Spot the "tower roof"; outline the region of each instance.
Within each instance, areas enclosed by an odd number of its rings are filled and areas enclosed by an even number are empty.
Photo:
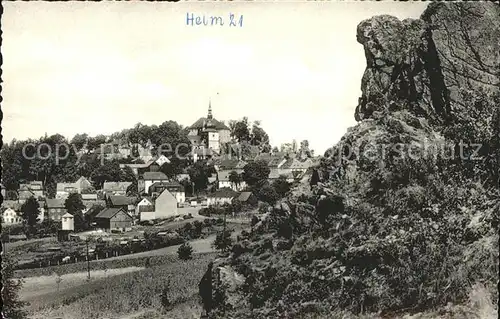
[[[213,120],[212,111],[211,104],[211,100],[209,100],[209,104],[208,111],[207,119],[211,120],[212,118]]]

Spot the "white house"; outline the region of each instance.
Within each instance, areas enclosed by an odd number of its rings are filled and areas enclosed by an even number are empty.
[[[147,193],[152,185],[156,182],[169,182],[169,178],[162,172],[157,171],[155,172],[144,172],[144,174],[138,178],[138,189],[139,193],[145,192]]]
[[[234,190],[235,191],[239,191],[243,190],[246,186],[246,183],[243,181],[237,184],[233,183],[229,180],[229,177],[232,171],[234,171],[239,174],[240,174],[244,171],[241,169],[236,169],[232,170],[222,170],[217,172],[218,185],[219,189],[224,188],[230,188]]]
[[[15,210],[9,207],[10,208],[6,208],[2,213],[2,217],[1,215],[2,220],[2,224],[9,225],[18,224],[22,222],[22,219]]]
[[[69,213],[67,213],[62,216],[62,230],[74,230],[74,216]]]
[[[182,203],[185,202],[185,193],[184,186],[183,186],[177,182],[173,181],[171,182],[156,182],[151,185],[147,191],[150,195],[154,197],[159,195],[160,194],[166,189],[175,197],[178,203]]]
[[[166,156],[162,155],[161,154],[155,162],[161,167],[163,164],[168,163],[166,164],[170,163],[170,161]]]
[[[217,205],[230,204],[234,198],[238,196],[240,194],[230,188],[222,188],[207,196],[207,204],[208,206]]]
[[[145,197],[138,203],[137,204],[135,210],[135,216],[140,216],[141,214],[141,212],[154,212],[154,200],[150,197]]]
[[[86,178],[82,176],[76,182],[72,183],[57,183],[56,190],[56,199],[66,199],[69,195],[71,193],[77,193],[81,194],[83,190],[85,190],[91,187],[91,185],[90,181]]]

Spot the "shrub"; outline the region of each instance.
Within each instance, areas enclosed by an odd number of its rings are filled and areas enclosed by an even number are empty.
[[[191,246],[188,242],[187,242],[178,247],[177,253],[180,260],[187,260],[192,258],[192,254],[193,250]]]

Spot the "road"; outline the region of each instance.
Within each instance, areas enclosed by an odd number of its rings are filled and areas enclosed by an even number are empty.
[[[175,255],[180,245],[175,245],[154,250],[131,254],[108,258],[104,260],[116,260],[131,259],[149,257],[155,256],[170,255]],[[193,249],[193,253],[204,253],[215,252],[216,250],[211,246],[217,235],[214,234],[202,239],[198,239],[190,241],[189,242]],[[238,231],[233,232],[231,237],[235,240],[237,236],[241,233],[241,230],[236,230]],[[95,260],[91,262],[100,262]]]

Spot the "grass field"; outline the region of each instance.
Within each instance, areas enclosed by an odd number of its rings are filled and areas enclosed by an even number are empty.
[[[152,258],[152,264],[150,268],[137,270],[120,274],[101,276],[101,272],[90,281],[80,281],[81,274],[72,275],[74,285],[57,291],[52,284],[51,292],[37,295],[36,298],[30,298],[30,304],[27,308],[32,318],[63,318],[67,319],[80,318],[186,318],[200,316],[200,307],[198,303],[198,284],[206,270],[209,262],[215,258],[216,254],[211,253],[207,254],[195,254],[191,260],[182,261],[173,256],[160,256]],[[174,307],[170,313],[162,313],[161,296],[163,289],[168,287],[168,298]],[[123,266],[132,267],[137,264],[138,260],[120,260]],[[27,290],[22,290],[25,296],[31,293]]]

